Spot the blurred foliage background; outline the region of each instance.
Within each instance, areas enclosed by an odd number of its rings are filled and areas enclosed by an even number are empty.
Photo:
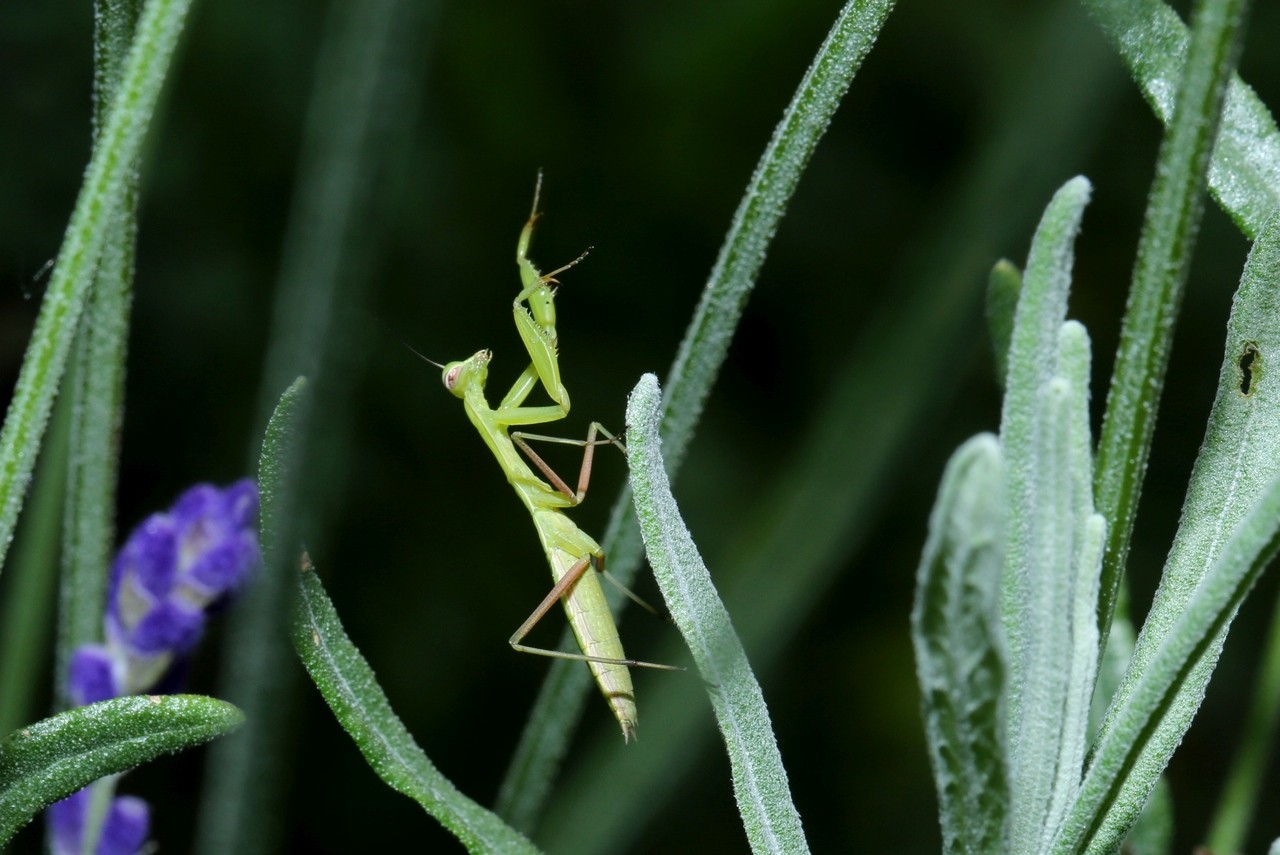
[[[440,362],[492,347],[495,398],[524,366],[508,308],[518,286],[512,257],[539,167],[547,177],[532,257],[547,270],[594,246],[588,260],[564,276],[559,302],[563,368],[575,407],[563,432],[578,436],[593,418],[620,429],[626,393],[643,371],[666,372],[755,161],[841,4],[833,0],[619,3],[396,1],[398,23],[382,50],[389,75],[374,99],[376,169],[358,183],[365,198],[317,384],[322,406],[308,478],[312,517],[304,536],[343,619],[418,742],[465,793],[490,804],[547,663],[512,653],[504,641],[548,588],[548,574],[527,517],[436,371],[402,348],[400,338]],[[908,634],[910,599],[929,506],[946,456],[969,434],[997,427],[999,396],[980,310],[987,269],[1001,255],[1022,263],[1041,208],[1058,184],[1083,172],[1096,187],[1080,240],[1072,311],[1094,339],[1096,430],[1161,128],[1079,4],[985,0],[976,4],[901,2],[855,80],[784,221],[676,488],[689,524],[739,623],[765,598],[734,586],[737,567],[772,536],[771,524],[797,495],[833,506],[770,572],[774,584],[808,578],[787,629],[751,643],[797,803],[815,851],[936,851],[939,842]],[[251,471],[262,429],[259,392],[285,238],[300,212],[293,193],[309,168],[302,153],[330,12],[320,4],[196,3],[145,161],[121,483],[120,534],[199,479],[225,483]],[[2,4],[0,16],[0,370],[11,384],[89,152],[92,18],[87,3]],[[639,674],[640,742],[625,747],[606,708],[593,696],[571,753],[562,796],[536,840],[564,852],[589,846],[556,825],[571,821],[584,788],[599,814],[627,817],[596,846],[604,851],[743,851],[745,845],[711,716],[689,676]],[[1139,622],[1170,541],[1221,363],[1224,325],[1248,244],[1216,207],[1209,206],[1188,288],[1129,568]],[[449,850],[448,837],[415,806],[376,780],[299,670],[288,764],[287,851],[331,854],[394,845]],[[1270,576],[1243,608],[1200,716],[1170,768],[1181,852],[1199,841],[1241,718],[1278,585]],[[130,774],[122,789],[154,801],[157,839],[170,851],[188,846],[201,776],[194,753]],[[656,784],[637,784],[630,765],[664,748],[649,696],[679,680],[702,717],[697,743],[679,747],[686,764]],[[1266,103],[1280,102],[1280,9],[1257,3],[1240,70]],[[800,450],[847,417],[875,423],[882,407],[892,437],[870,448],[855,434],[818,439],[825,477],[809,482],[796,473]],[[600,533],[625,471],[618,456],[602,454],[579,524]],[[676,632],[638,612],[622,627],[631,656],[662,659]],[[192,670],[191,690],[214,691],[217,645],[208,643]],[[893,357],[882,377],[859,376],[867,348]],[[866,500],[852,507],[829,484],[864,482]],[[892,409],[884,390],[917,389],[912,408]],[[575,763],[608,771],[575,788]],[[554,612],[539,640],[553,644],[562,622]],[[28,829],[16,848],[35,852],[40,835]]]

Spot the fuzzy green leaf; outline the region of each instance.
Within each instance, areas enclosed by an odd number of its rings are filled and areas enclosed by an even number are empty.
[[[1238,75],[1231,76],[1207,183],[1212,196],[1246,236],[1255,239],[1273,210],[1280,206],[1280,132],[1268,108]],[[1172,123],[1176,96],[1183,76],[1190,39],[1187,29],[1174,9],[1159,0],[1085,0],[1085,5],[1122,58],[1158,118],[1167,126]]]
[[[1002,605],[1009,648],[1010,729],[1009,733],[1011,757],[1016,757],[1021,726],[1021,693],[1026,667],[1027,636],[1035,627],[1036,614],[1031,611],[1032,569],[1041,566],[1033,533],[1037,506],[1046,489],[1037,482],[1045,390],[1057,369],[1059,332],[1066,313],[1073,257],[1073,245],[1091,189],[1088,180],[1078,176],[1065,184],[1050,201],[1034,237],[1025,270],[1010,343],[1007,382],[1003,404],[1000,437],[1006,463],[1009,504],[1009,522]]]
[[[0,434],[0,564],[9,545],[56,392],[74,342],[76,327],[106,239],[124,200],[133,171],[190,4],[190,0],[148,0],[139,23],[136,37],[126,60],[108,118],[98,138],[47,289]]]
[[[99,641],[115,537],[117,474],[123,418],[126,360],[134,269],[138,172],[136,164],[125,173],[123,199],[109,226],[77,336],[73,361],[62,393],[69,398],[72,416],[62,543],[62,572],[58,618],[55,689],[60,707],[68,706],[68,662],[78,646]],[[139,0],[95,0],[94,62],[95,131],[104,129],[142,6]]]
[[[1100,738],[1106,735],[1124,703],[1182,615],[1201,581],[1223,554],[1228,533],[1236,529],[1256,506],[1273,478],[1280,476],[1280,389],[1269,367],[1280,355],[1280,228],[1280,215],[1267,223],[1249,255],[1229,321],[1225,356],[1206,435],[1192,473],[1180,525],[1160,585],[1136,645],[1130,668],[1117,692]],[[1178,697],[1162,715],[1142,772],[1125,784],[1123,803],[1117,807],[1115,822],[1122,826],[1138,811],[1152,782],[1191,723],[1217,659],[1225,633],[1225,624],[1219,637],[1206,647]]]
[[[999,611],[999,588],[1004,556],[1005,503],[1003,461],[998,441],[988,433],[970,439],[954,453],[943,475],[917,577],[912,629],[926,732],[939,802],[945,853],[977,854],[1007,851],[1006,821],[1009,799],[1005,751],[1004,714],[1006,665]]]
[[[995,365],[997,379],[1001,386],[1005,385],[1008,366],[1008,353],[1012,335],[1015,312],[1022,286],[1022,274],[1012,262],[1002,259],[993,266],[988,277],[985,311]]]
[[[1227,86],[1238,58],[1241,24],[1248,0],[1203,0],[1197,4],[1197,19],[1187,52],[1184,74],[1175,78],[1177,97],[1161,147],[1140,240],[1098,447],[1096,479],[1097,504],[1110,526],[1097,619],[1105,642],[1125,566],[1172,341],[1203,206],[1203,192]],[[1276,206],[1273,198],[1266,213]]]
[[[305,555],[291,627],[294,647],[317,688],[377,775],[395,790],[417,801],[427,812],[449,830],[473,853],[533,853],[539,850],[497,816],[461,793],[430,761],[392,709],[371,668],[345,632],[334,608]]]
[[[1089,341],[1082,325],[1064,321],[1070,285],[1074,242],[1091,188],[1083,177],[1068,182],[1051,201],[1033,239],[1013,326],[1000,436],[1009,471],[1009,546],[1005,561],[1002,611],[1010,649],[1010,677],[1007,688],[1011,852],[1037,852],[1075,795],[1087,742],[1089,701],[1093,686],[1098,655],[1095,609],[1103,521],[1093,513],[1091,445],[1088,422]]]
[[[729,756],[736,799],[753,853],[801,853],[809,851],[798,812],[795,808],[763,694],[728,614],[676,505],[663,462],[659,433],[660,392],[656,376],[646,373],[630,395],[627,410],[627,440],[630,481],[646,551],[670,613],[690,649],[708,692]]]
[[[200,744],[237,728],[244,718],[237,708],[222,701],[194,694],[163,696],[131,696],[75,708],[9,734],[0,744],[0,846],[44,807],[83,788],[98,778],[128,770],[158,756]]]

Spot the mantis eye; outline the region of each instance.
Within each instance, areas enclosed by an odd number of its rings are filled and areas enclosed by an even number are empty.
[[[442,378],[443,385],[448,391],[452,392],[456,389],[460,375],[464,367],[464,363],[459,362],[455,362],[445,368]]]

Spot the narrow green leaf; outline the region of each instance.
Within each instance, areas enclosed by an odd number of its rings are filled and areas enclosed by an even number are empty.
[[[1029,564],[1026,569],[1027,599],[1021,613],[1024,645],[1020,684],[1008,686],[1008,706],[1025,712],[1016,718],[1010,715],[1010,852],[1027,854],[1037,852],[1049,831],[1053,808],[1059,799],[1059,762],[1069,736],[1065,731],[1068,701],[1072,694],[1069,682],[1071,639],[1073,589],[1071,571],[1074,565],[1076,533],[1072,496],[1069,388],[1063,378],[1055,378],[1042,390],[1041,437],[1033,452],[1032,493]],[[1019,513],[1010,507],[1011,520]]]
[[[998,440],[987,433],[970,439],[953,454],[942,477],[918,574],[912,617],[912,631],[927,739],[937,792],[945,853],[983,854],[1008,851],[1006,825],[1009,797],[1005,750],[1004,714],[1006,665],[999,611],[999,587],[1003,564],[1006,513],[1003,462]]]
[[[1227,534],[1237,528],[1259,501],[1272,478],[1280,474],[1280,387],[1270,366],[1280,355],[1280,228],[1280,215],[1267,222],[1248,257],[1230,318],[1218,388],[1203,443],[1192,473],[1180,523],[1161,581],[1134,651],[1129,670],[1118,691],[1103,729],[1104,736],[1123,703],[1185,609],[1202,578],[1222,554]],[[1222,636],[1209,645],[1189,677],[1183,694],[1159,722],[1157,740],[1171,752],[1190,724],[1220,652]],[[1125,818],[1140,807],[1150,781],[1137,781],[1125,787]]]
[[[456,790],[428,760],[394,713],[367,662],[348,638],[318,578],[305,559],[291,621],[292,640],[297,654],[323,696],[377,774],[393,788],[417,801],[474,852],[536,852],[530,843],[494,815]],[[293,487],[292,467],[296,464],[295,436],[306,407],[306,382],[299,377],[281,397],[264,436],[259,478],[264,555],[280,556],[282,518]],[[208,846],[225,834],[215,814]]]
[[[1064,507],[1069,506],[1070,554],[1060,568],[1049,563],[1050,573],[1033,573],[1034,585],[1043,586],[1061,585],[1061,593],[1052,605],[1066,614],[1061,626],[1062,635],[1050,641],[1036,660],[1039,667],[1061,669],[1061,723],[1052,775],[1051,795],[1040,841],[1047,842],[1048,830],[1060,823],[1078,790],[1089,740],[1089,715],[1100,655],[1097,621],[1098,587],[1101,581],[1102,553],[1106,543],[1106,521],[1093,510],[1093,444],[1089,430],[1089,367],[1092,361],[1088,335],[1082,324],[1067,320],[1059,331],[1058,379],[1064,389],[1058,415],[1048,415],[1048,422],[1062,419],[1061,464],[1066,470]]]
[[[55,672],[55,694],[59,708],[69,706],[67,666],[76,647],[100,641],[109,570],[115,538],[117,468],[123,415],[126,360],[135,248],[138,168],[135,162],[124,176],[123,198],[105,234],[102,252],[77,335],[72,365],[63,392],[70,399],[72,418],[66,504],[63,527],[62,565]],[[95,133],[104,129],[141,9],[141,0],[94,0]]]
[[[1280,548],[1280,475],[1269,483],[1256,504],[1230,536],[1149,659],[1130,668],[1129,692],[1116,700],[1095,746],[1079,796],[1047,851],[1055,853],[1109,853],[1117,850],[1186,730],[1168,727],[1169,720],[1187,723],[1203,697],[1203,682],[1197,684],[1196,673],[1214,653],[1244,597]]]
[[[993,266],[988,277],[985,311],[998,383],[1004,388],[1008,367],[1008,353],[1012,335],[1015,312],[1022,286],[1022,274],[1012,262],[1002,259]]]
[[[1009,655],[1008,704],[1010,769],[1015,818],[1019,816],[1019,756],[1023,717],[1021,713],[1032,633],[1050,630],[1039,623],[1043,616],[1053,622],[1064,617],[1063,604],[1041,603],[1047,615],[1036,609],[1032,596],[1060,599],[1066,592],[1059,588],[1055,598],[1052,593],[1070,565],[1070,478],[1057,487],[1041,484],[1045,392],[1057,369],[1060,329],[1065,317],[1071,280],[1074,242],[1091,188],[1086,178],[1076,177],[1061,187],[1047,206],[1032,242],[1010,343],[1007,382],[1003,404],[1000,437],[1007,469],[1009,520],[1002,599],[1002,609]],[[1066,560],[1045,566],[1048,532],[1060,534],[1058,544],[1068,549]],[[1059,517],[1043,506],[1059,487],[1067,491],[1066,516]],[[1022,813],[1023,833],[1033,837],[1037,818],[1030,810]],[[1042,676],[1055,681],[1061,670],[1041,661]],[[1022,774],[1044,774],[1033,766],[1023,766]],[[1043,523],[1047,531],[1036,533],[1037,525]],[[1019,847],[1016,833],[1012,845]]]
[[[759,161],[733,219],[710,277],[668,375],[662,422],[669,474],[676,474],[772,240],[807,163],[862,62],[870,50],[896,0],[848,0],[807,71]],[[498,793],[497,811],[520,829],[531,830],[540,814],[591,687],[587,670],[566,661],[552,663]],[[634,578],[642,555],[641,540],[625,489],[614,505],[603,545],[610,558],[610,572],[626,586]],[[563,642],[570,643],[567,630]]]
[[[1098,447],[1096,489],[1098,507],[1108,522],[1108,539],[1099,604],[1099,624],[1104,643],[1125,566],[1172,341],[1203,206],[1203,191],[1227,84],[1234,72],[1247,0],[1200,0],[1176,104],[1159,152],[1154,180],[1140,240]]]
[[[1084,519],[1081,526],[1077,517],[1077,543],[1072,569],[1074,583],[1069,615],[1069,646],[1065,658],[1065,698],[1052,791],[1046,826],[1053,829],[1060,822],[1077,794],[1089,743],[1088,721],[1092,694],[1095,688],[1099,649],[1099,638],[1096,622],[1096,607],[1102,557],[1105,544],[1105,520],[1094,512]],[[1047,833],[1041,838],[1047,841]]]
[[[305,554],[292,621],[292,639],[298,656],[343,728],[348,732],[374,772],[392,788],[413,799],[461,841],[469,851],[477,853],[532,853],[538,851],[530,842],[494,814],[465,796],[432,764],[393,711],[370,666],[346,634],[335,610]]]
[[[125,771],[161,755],[203,743],[240,726],[244,717],[233,705],[208,697],[192,695],[131,696],[75,708],[9,734],[0,744],[0,846],[44,807],[79,790],[98,778]]]
[[[49,661],[48,629],[55,617],[59,538],[62,530],[63,500],[66,477],[70,407],[68,401],[61,399],[56,403],[46,441],[42,448],[32,487],[32,493],[20,517],[6,594],[0,602],[0,734],[5,734],[37,715],[36,699],[43,694]]]
[[[308,387],[306,377],[297,377],[281,395],[264,434],[259,463],[260,522],[261,540],[264,556],[281,557],[281,535],[289,507],[289,492],[294,485],[294,468],[297,462],[293,452],[307,403]]]
[[[1088,418],[1089,343],[1083,326],[1064,322],[1071,279],[1074,242],[1091,188],[1087,180],[1077,177],[1062,187],[1049,204],[1033,239],[1014,320],[1000,435],[1009,471],[1009,545],[1005,563],[1002,607],[1010,654],[1007,690],[1010,802],[1010,852],[1037,852],[1075,792],[1087,738],[1089,699],[1096,671],[1097,633],[1080,631],[1079,605],[1096,600],[1096,544],[1105,527],[1093,514],[1091,457]]]
[[[107,235],[123,203],[138,156],[190,4],[190,0],[149,0],[141,17],[108,118],[98,138],[49,283],[0,436],[0,564],[9,545],[44,430],[75,336],[75,329]]]
[[[656,376],[644,374],[629,398],[626,418],[630,481],[647,555],[670,613],[690,649],[708,692],[729,756],[736,799],[753,853],[801,853],[809,851],[798,812],[795,808],[763,694],[725,608],[676,505],[664,465],[659,434],[660,392]]]
[[[1256,238],[1272,211],[1280,205],[1280,133],[1268,108],[1238,75],[1232,74],[1208,177],[1208,187],[1214,198],[1248,238]],[[1168,127],[1175,112],[1175,98],[1182,80],[1190,40],[1187,29],[1174,9],[1159,0],[1085,0],[1085,5],[1129,69],[1157,117]]]
[[[1064,452],[1069,473],[1070,513],[1072,544],[1062,605],[1067,612],[1066,635],[1058,640],[1062,649],[1053,652],[1060,661],[1056,665],[1065,673],[1063,712],[1050,806],[1045,824],[1048,829],[1057,826],[1078,790],[1090,737],[1089,717],[1100,657],[1096,612],[1106,528],[1104,517],[1094,512],[1092,489],[1092,444],[1089,421],[1090,342],[1084,326],[1074,321],[1066,321],[1059,330],[1058,374],[1068,390],[1063,402],[1066,435]]]

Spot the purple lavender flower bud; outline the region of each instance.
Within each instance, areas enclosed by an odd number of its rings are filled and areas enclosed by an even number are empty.
[[[75,704],[82,705],[149,690],[172,690],[185,656],[202,636],[206,611],[238,590],[261,562],[255,527],[259,501],[256,484],[247,478],[221,490],[208,484],[196,485],[180,496],[169,512],[151,515],[130,534],[112,566],[107,595],[106,645],[84,645],[74,652],[69,668],[69,696]],[[95,855],[137,855],[148,837],[150,808],[140,798],[113,797],[96,840]],[[79,855],[84,848],[92,797],[100,791],[104,799],[114,788],[114,782],[101,780],[47,809],[54,855]]]
[[[255,526],[259,496],[254,481],[245,479],[222,490],[207,484],[196,485],[180,496],[169,512],[151,515],[131,533],[115,560],[109,582],[106,627],[108,652],[116,664],[113,672],[118,696],[149,690],[197,642],[203,633],[206,610],[239,589],[261,561]]]
[[[142,847],[148,837],[150,816],[148,804],[139,798],[125,796],[113,799],[104,820],[97,846],[94,850],[95,855],[135,855]],[[86,788],[49,807],[47,812],[51,832],[52,855],[80,855],[89,812],[91,807],[92,789]]]
[[[83,645],[75,651],[69,664],[69,696],[73,705],[81,706],[117,697],[122,695],[120,687],[123,680],[122,669],[117,669],[117,662],[106,647],[98,645]]]

